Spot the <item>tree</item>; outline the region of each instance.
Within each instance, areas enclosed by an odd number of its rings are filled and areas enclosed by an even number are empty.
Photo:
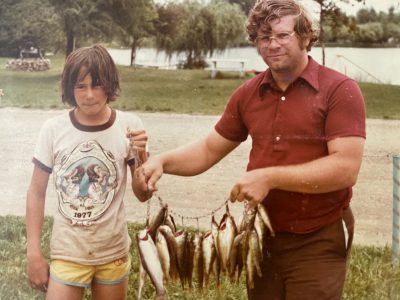
[[[207,4],[187,0],[181,3],[168,3],[164,5],[158,5],[157,10],[159,18],[156,24],[156,45],[159,50],[165,50],[170,57],[173,53],[185,53],[186,57],[185,68],[205,67],[204,56],[211,55],[216,50],[223,50],[244,39],[244,16],[238,6],[222,1],[213,1]]]
[[[254,5],[256,1],[254,0],[227,0],[232,4],[237,4],[241,9],[246,16],[248,15],[251,9]]]
[[[141,41],[146,37],[150,36],[154,31],[154,23],[157,18],[157,14],[153,0],[113,0],[108,10],[113,20],[118,28],[114,28],[120,34],[117,34],[124,43],[129,43],[131,47],[131,57],[130,64],[132,67],[135,63],[137,47],[138,49],[141,45]]]
[[[60,30],[59,19],[54,14],[54,10],[49,4],[47,0],[3,0],[0,9],[0,54],[8,56],[18,56],[20,47],[32,46],[38,49],[50,48],[57,43]]]
[[[244,26],[246,18],[241,12],[237,5],[226,5],[226,3],[222,1],[213,1],[207,7],[211,15],[215,21],[215,25],[213,24],[216,27],[210,27],[209,31],[215,31],[215,39],[214,43],[215,47],[209,47],[209,53],[211,57],[214,50],[224,50],[229,47],[231,47],[238,43],[241,43],[245,38],[245,33]]]
[[[334,0],[312,0],[318,3],[320,7],[320,12],[319,27],[320,25],[319,41],[321,45],[322,51],[322,64],[325,65],[325,47],[324,26],[325,26],[327,22],[335,23],[337,19],[337,15],[339,14],[340,10],[337,6]],[[366,0],[339,0],[342,2],[348,3],[351,1],[355,1],[360,2]]]
[[[363,8],[359,10],[356,15],[357,21],[360,24],[365,24],[371,22],[377,22],[378,20],[378,16],[376,12],[373,8],[369,9],[368,9]]]
[[[368,22],[370,23],[362,24],[358,25],[359,29],[358,36],[358,42],[366,44],[376,44],[384,42],[384,32],[382,24],[378,22]]]
[[[77,38],[86,41],[94,36],[98,40],[104,39],[112,34],[112,19],[111,19],[108,11],[101,10],[97,0],[49,0],[54,7],[55,11],[61,20],[63,29],[66,39],[66,47],[65,52],[67,57],[75,48]]]

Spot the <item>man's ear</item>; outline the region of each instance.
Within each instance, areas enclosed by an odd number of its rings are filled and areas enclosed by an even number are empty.
[[[306,38],[302,40],[300,44],[301,44],[301,48],[304,49],[308,49],[309,46],[311,42],[310,38]]]

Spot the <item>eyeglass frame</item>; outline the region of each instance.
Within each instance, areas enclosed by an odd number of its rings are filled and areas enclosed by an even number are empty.
[[[268,40],[261,40],[267,47],[270,46],[271,43],[274,38],[276,42],[281,45],[287,44],[290,40],[291,37],[296,34],[296,31],[291,31],[293,32],[281,32],[276,34],[268,35],[262,35],[258,36],[255,38],[255,42],[256,44],[260,43],[260,38],[264,38],[268,37]],[[277,35],[281,35],[283,34],[287,34],[287,39],[283,39],[283,43],[282,41],[279,41],[279,37],[277,37]]]

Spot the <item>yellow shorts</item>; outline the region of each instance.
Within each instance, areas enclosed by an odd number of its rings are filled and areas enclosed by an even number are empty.
[[[126,256],[109,263],[101,265],[84,265],[68,261],[60,260],[52,260],[50,266],[50,275],[51,279],[58,283],[80,287],[89,287],[92,282],[103,284],[119,284],[129,277],[131,262],[130,256],[126,254]]]

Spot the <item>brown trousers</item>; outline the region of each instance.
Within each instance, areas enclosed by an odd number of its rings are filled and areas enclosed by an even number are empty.
[[[306,234],[279,233],[274,237],[267,238],[263,246],[262,279],[255,275],[255,288],[248,291],[248,299],[253,300],[337,300],[341,299],[345,279],[347,259],[349,255],[354,231],[354,218],[350,208],[344,211],[343,218],[314,232]],[[348,238],[344,235],[347,228]]]

